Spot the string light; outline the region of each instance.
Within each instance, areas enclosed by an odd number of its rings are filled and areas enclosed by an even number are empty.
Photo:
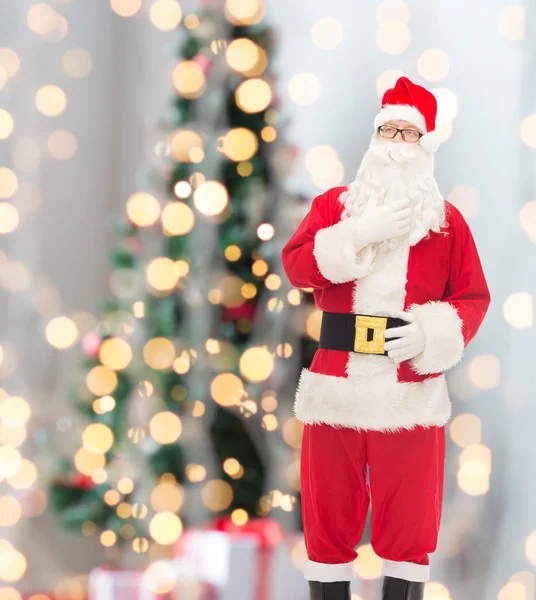
[[[496,356],[490,355],[479,355],[472,360],[468,368],[468,375],[471,382],[474,385],[478,388],[487,390],[492,389],[498,386],[500,382],[500,361]]]
[[[220,138],[220,150],[230,159],[237,162],[241,161],[245,161],[253,157],[257,151],[258,147],[258,138],[252,131],[246,128],[235,128],[228,131],[226,135]]]
[[[476,415],[470,414],[461,414],[455,416],[449,426],[450,436],[454,443],[463,448],[481,442],[482,426],[481,420]]]
[[[150,367],[156,370],[161,370],[168,369],[172,364],[175,358],[175,349],[173,343],[168,339],[164,337],[159,337],[149,340],[145,345],[143,351],[144,360]]]
[[[192,191],[191,185],[185,181],[180,181],[175,184],[174,188],[174,192],[177,197],[183,199],[189,197]]]
[[[272,100],[272,92],[268,83],[261,79],[256,78],[243,81],[238,87],[235,93],[235,99],[237,104],[240,109],[247,113],[257,113],[266,109]]]
[[[194,213],[188,205],[182,202],[168,202],[162,213],[162,221],[164,232],[168,235],[186,235],[191,231],[194,225],[195,221]]]
[[[536,244],[536,201],[526,202],[519,212],[519,219],[521,226],[527,233],[532,241]]]
[[[15,230],[18,226],[20,221],[19,213],[17,209],[11,204],[7,202],[0,202],[0,234],[6,234],[10,233]]]
[[[535,114],[531,114],[524,118],[521,124],[520,132],[522,141],[531,148],[536,149],[536,112]]]
[[[311,30],[311,36],[314,44],[318,47],[325,50],[331,50],[339,46],[343,39],[343,28],[341,23],[336,18],[330,17],[324,17],[316,21]]]
[[[164,545],[169,545],[175,543],[182,533],[183,527],[181,519],[176,515],[170,512],[160,512],[151,519],[149,526],[150,536],[158,543]]]
[[[168,411],[155,414],[149,424],[150,435],[159,443],[163,445],[176,442],[182,432],[182,426],[180,418],[176,415]]]
[[[297,306],[301,304],[301,295],[299,290],[295,289],[288,291],[287,298],[288,302],[293,306]]]
[[[0,578],[5,582],[10,583],[14,583],[20,580],[25,575],[27,568],[27,562],[25,556],[17,550],[12,549],[6,551],[3,555],[2,565],[0,567]]]
[[[130,17],[136,14],[140,9],[142,5],[142,0],[110,0],[112,10],[120,16],[125,17]]]
[[[133,355],[132,348],[125,340],[118,338],[110,338],[103,342],[99,350],[99,358],[102,364],[110,369],[117,370],[125,369],[131,362]]]
[[[206,181],[194,190],[194,204],[199,212],[207,216],[214,216],[220,214],[225,208],[228,205],[229,199],[227,190],[223,184],[218,181]]]
[[[294,75],[291,79],[288,86],[289,95],[292,101],[299,105],[309,105],[314,103],[319,98],[321,90],[321,84],[319,78],[312,73],[305,72]]]
[[[383,0],[377,9],[376,16],[377,23],[380,25],[384,22],[390,20],[397,20],[407,24],[409,20],[409,7],[401,0]]]
[[[131,195],[127,201],[126,206],[127,215],[132,222],[139,227],[147,227],[152,225],[156,222],[160,215],[160,206],[158,200],[151,194],[144,192],[139,192]]]
[[[13,131],[14,127],[14,121],[12,115],[8,111],[4,109],[0,109],[0,139],[3,140],[7,139]]]
[[[101,469],[106,465],[106,460],[104,454],[97,454],[89,452],[86,448],[81,448],[75,453],[74,460],[75,466],[80,473],[87,476],[91,476],[96,470]]]
[[[264,0],[226,0],[225,7],[225,17],[234,25],[254,25],[260,22],[265,16]]]
[[[232,41],[226,48],[226,58],[227,62],[231,68],[239,72],[243,73],[253,69],[259,60],[260,56],[260,47],[251,40],[247,38],[240,38]]]
[[[247,161],[241,161],[237,166],[237,171],[240,176],[245,177],[249,177],[253,172],[253,166],[251,162]]]
[[[261,131],[261,138],[266,142],[272,142],[276,139],[277,135],[277,132],[275,128],[271,126],[265,126]]]
[[[179,24],[182,18],[182,10],[180,4],[174,0],[156,0],[151,7],[149,12],[149,16],[152,23],[156,28],[162,31],[170,31],[176,28]]]
[[[92,71],[92,58],[87,50],[80,48],[73,48],[66,51],[62,58],[62,67],[64,72],[70,77],[78,79],[86,77]]]
[[[439,48],[434,48],[424,51],[419,57],[417,63],[417,69],[421,77],[431,82],[438,82],[446,78],[450,69],[450,58],[447,52]]]
[[[16,192],[18,188],[18,178],[16,174],[10,169],[6,167],[0,167],[0,198],[7,199],[13,196]]]
[[[192,61],[183,61],[176,66],[172,74],[172,80],[173,84],[179,93],[186,98],[191,99],[199,97],[204,91],[206,84],[205,76],[201,66]]]
[[[114,442],[114,435],[111,429],[106,425],[102,423],[94,423],[87,426],[82,435],[82,440],[84,448],[89,452],[95,454],[104,454],[111,448]]]
[[[45,3],[36,3],[31,6],[27,12],[26,19],[28,26],[33,32],[43,37],[44,37],[52,33],[58,25],[58,21],[60,17],[59,13],[49,5]]]
[[[91,392],[97,396],[105,396],[111,394],[117,386],[118,381],[117,376],[114,371],[104,366],[94,366],[88,373],[86,377],[86,385]]]
[[[233,491],[231,486],[225,481],[216,479],[208,482],[203,486],[202,495],[203,502],[208,509],[214,512],[222,511],[229,507],[233,499]]]
[[[0,64],[3,68],[7,77],[10,78],[14,77],[18,72],[20,68],[20,60],[16,52],[10,48],[5,48],[0,48]]]
[[[525,36],[526,18],[526,14],[525,7],[520,4],[514,4],[502,7],[497,17],[497,27],[500,35],[509,41],[519,41],[523,40]]]
[[[117,541],[117,537],[115,533],[114,532],[110,530],[106,530],[101,533],[100,537],[100,541],[102,545],[106,547],[110,547],[114,545]]]
[[[70,132],[66,130],[59,130],[51,133],[48,139],[48,148],[51,155],[58,160],[67,160],[73,157],[77,150],[77,142],[75,136]]]
[[[49,343],[56,349],[68,349],[73,347],[78,338],[78,330],[75,323],[69,317],[58,317],[51,320],[46,327],[46,336]]]
[[[533,326],[533,308],[534,304],[532,295],[526,292],[519,292],[510,295],[506,299],[503,306],[503,312],[505,320],[514,328],[523,329],[529,328]]]
[[[150,261],[146,268],[146,281],[150,287],[159,292],[171,292],[177,284],[180,276],[177,264],[172,260],[167,257],[159,257]]]
[[[35,97],[36,106],[39,111],[46,116],[52,117],[56,117],[62,114],[65,110],[67,106],[67,98],[64,91],[59,87],[55,85],[45,85],[38,90]]]
[[[29,459],[24,458],[18,471],[8,478],[8,482],[11,487],[17,490],[24,490],[30,488],[37,480],[37,468]]]
[[[184,24],[187,29],[192,30],[198,27],[200,23],[199,17],[193,13],[186,15],[184,19]]]
[[[174,483],[168,482],[162,482],[155,486],[151,492],[150,499],[151,505],[155,511],[177,513],[183,505],[184,501],[184,493],[183,488]]]
[[[244,525],[248,522],[249,518],[249,517],[247,513],[244,509],[235,509],[231,514],[231,519],[232,521],[235,525],[240,526]]]
[[[240,371],[249,381],[258,382],[266,380],[270,376],[273,371],[274,365],[274,359],[267,349],[263,347],[253,347],[245,350],[239,360],[239,367]]]
[[[411,40],[411,33],[405,22],[397,20],[385,20],[380,25],[377,33],[376,40],[377,44],[381,50],[387,54],[395,55],[403,53],[408,47]]]

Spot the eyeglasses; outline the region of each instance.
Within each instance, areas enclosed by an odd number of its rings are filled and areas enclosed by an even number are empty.
[[[413,129],[399,129],[392,126],[381,126],[378,128],[378,132],[381,137],[389,139],[394,139],[399,131],[402,135],[402,139],[406,142],[415,143],[424,135],[418,131]]]

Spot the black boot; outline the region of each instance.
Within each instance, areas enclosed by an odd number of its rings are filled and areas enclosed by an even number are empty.
[[[310,600],[351,600],[350,585],[350,581],[331,582],[327,583],[325,582],[309,581],[310,595]]]
[[[423,600],[424,592],[424,583],[404,580],[386,576],[384,577],[381,600]]]

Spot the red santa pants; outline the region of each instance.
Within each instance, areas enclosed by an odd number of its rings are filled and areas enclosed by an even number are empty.
[[[353,565],[366,521],[370,498],[372,502],[372,521],[371,544],[376,554],[383,559],[382,574],[412,581],[428,581],[430,574],[428,554],[436,549],[442,506],[445,444],[445,427],[418,428],[392,433],[366,431],[316,424],[305,425],[302,446],[301,469],[302,512],[308,561],[305,572],[306,579],[325,582],[351,580],[355,575]]]

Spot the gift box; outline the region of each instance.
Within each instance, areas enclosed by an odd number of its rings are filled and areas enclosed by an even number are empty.
[[[195,580],[191,577],[178,575],[181,570],[176,561],[158,561],[145,570],[131,570],[123,569],[119,570],[101,567],[92,570],[89,577],[88,594],[88,600],[217,600],[217,590],[209,583]],[[164,590],[163,594],[158,592]]]
[[[292,558],[292,550],[299,539],[284,531],[275,520],[267,518],[252,520],[241,526],[234,525],[228,517],[211,521],[206,527],[189,529],[179,539],[175,547],[181,576],[188,576],[208,582],[218,590],[218,600],[305,600],[309,598],[308,587],[302,572],[294,564]]]

